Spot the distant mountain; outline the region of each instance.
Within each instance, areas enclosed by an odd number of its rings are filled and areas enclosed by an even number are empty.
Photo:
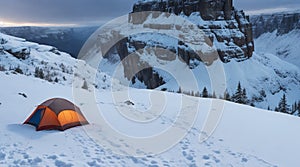
[[[256,51],[259,52],[271,53],[282,59],[299,67],[300,69],[300,50],[299,46],[300,32],[300,10],[296,11],[284,12],[269,14],[264,14],[255,16],[251,16],[250,19],[253,25],[253,34],[254,32]]]
[[[0,27],[0,32],[10,35],[26,39],[26,40],[34,42],[41,44],[54,46],[55,47],[62,51],[69,53],[71,56],[76,58],[81,48],[85,42],[93,32],[99,28],[98,26],[94,26],[92,27]]]
[[[285,35],[294,30],[299,30],[300,28],[300,10],[296,10],[296,11],[283,12],[268,14],[254,15],[250,17],[250,20],[253,25],[253,32],[254,38],[258,38],[260,36],[265,33],[271,33],[275,31],[277,36]]]
[[[97,83],[86,75],[84,73],[92,74],[96,72],[95,70],[90,67],[84,62],[76,59],[72,57],[68,54],[60,51],[56,48],[52,46],[38,44],[38,43],[29,42],[24,39],[15,37],[0,33],[0,72],[4,72],[8,75],[12,73],[13,74],[25,75],[29,77],[38,78],[47,82],[57,84],[66,85],[70,85],[74,84],[74,79],[75,73],[77,78],[80,78],[80,83],[78,83],[77,87],[81,87],[85,81],[89,88],[96,87]],[[109,86],[103,80],[99,79],[99,85],[103,87]],[[75,71],[79,68],[85,68],[83,73],[79,74]],[[100,73],[99,77],[104,77],[105,74]]]

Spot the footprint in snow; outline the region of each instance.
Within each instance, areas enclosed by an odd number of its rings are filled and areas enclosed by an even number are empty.
[[[6,154],[1,152],[0,153],[0,161],[1,161],[5,160]]]
[[[55,160],[59,157],[55,155],[51,155],[46,158],[48,159]]]
[[[72,167],[73,165],[74,164],[64,162],[59,160],[56,160],[55,163],[56,166],[59,167]]]
[[[245,163],[249,161],[248,160],[247,158],[242,158],[242,160],[241,161]]]
[[[220,154],[221,152],[218,150],[217,150],[212,151],[216,154]]]
[[[204,160],[209,160],[211,158],[207,155],[205,155],[201,158]]]

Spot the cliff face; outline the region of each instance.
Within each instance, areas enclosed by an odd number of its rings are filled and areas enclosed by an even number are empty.
[[[240,61],[244,60],[251,57],[253,53],[254,49],[254,45],[252,31],[252,26],[249,21],[249,17],[245,15],[243,11],[234,10],[232,0],[214,0],[216,1],[208,0],[158,0],[154,1],[144,0],[140,1],[133,6],[133,13],[147,11],[155,11],[172,13],[189,18],[193,18],[191,21],[198,25],[199,28],[205,32],[205,33],[211,40],[216,46],[220,57],[223,62],[228,62],[234,58]],[[142,18],[132,18],[132,22],[137,24],[141,24],[146,21],[147,17]],[[223,46],[218,45],[220,42]],[[195,15],[199,12],[199,16]]]
[[[299,56],[300,48],[299,50],[300,28],[300,10],[297,11],[281,12],[280,13],[266,14],[251,16],[251,22],[253,23],[254,37],[255,37],[256,49],[259,52],[264,52],[271,53],[275,55],[281,59],[297,66],[300,67],[300,61]]]
[[[144,0],[137,3],[133,6],[133,10],[128,19],[129,23],[132,27],[141,27],[152,32],[157,32],[157,34],[151,33],[147,35],[143,34],[137,34],[129,36],[120,35],[121,28],[115,27],[110,34],[117,36],[123,36],[125,37],[110,49],[110,51],[103,56],[113,63],[116,54],[120,60],[124,60],[128,55],[143,50],[141,51],[149,55],[144,55],[143,59],[138,58],[131,60],[122,61],[124,68],[125,77],[134,83],[139,81],[144,84],[150,89],[157,88],[165,83],[164,77],[160,75],[146,59],[149,59],[155,55],[156,61],[164,61],[173,62],[180,59],[179,63],[185,63],[190,69],[194,69],[202,62],[209,65],[215,60],[219,58],[225,63],[232,61],[243,61],[248,59],[252,56],[254,49],[254,45],[252,33],[252,26],[249,21],[249,17],[245,16],[244,12],[235,10],[232,4],[232,0],[155,0]],[[197,53],[184,42],[166,35],[160,34],[158,32],[172,32],[175,31],[182,31],[180,35],[185,37],[188,36],[194,36],[191,38],[204,38],[205,43],[209,45],[210,48],[214,48],[210,55],[208,54],[200,59]],[[173,53],[176,57],[173,57],[169,54],[164,55],[159,53],[154,54],[146,48],[159,48],[167,50]],[[140,72],[133,77],[132,69],[138,69],[141,64],[146,65],[148,68]],[[179,20],[192,23],[192,27],[185,29]],[[199,32],[191,35],[188,31],[195,30]],[[197,41],[188,41],[196,45]],[[199,44],[198,48],[203,47]],[[138,33],[133,30],[128,30],[131,31]]]
[[[292,13],[288,13],[282,12],[284,13],[265,14],[253,16],[251,16],[251,21],[253,24],[253,28],[254,38],[258,38],[262,34],[270,32],[270,33],[276,30],[277,30],[277,34],[278,36],[286,34],[295,29],[300,29],[300,11],[296,11]]]
[[[232,0],[213,0],[215,1],[209,0],[172,0],[150,1],[145,0],[143,1],[139,1],[139,3],[136,3],[133,8],[133,12],[152,11],[156,11],[174,13],[177,15],[181,13],[182,11],[185,15],[189,16],[192,13],[197,11],[201,12],[201,17],[205,20],[217,20],[222,19],[229,20],[231,19],[233,6]]]

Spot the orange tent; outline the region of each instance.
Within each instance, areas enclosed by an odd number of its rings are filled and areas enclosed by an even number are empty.
[[[71,102],[67,100],[59,98],[55,98],[46,101],[37,107],[33,113],[30,116],[24,123],[25,124],[29,124],[35,126],[37,131],[44,130],[50,130],[54,129],[63,131],[70,128],[83,125],[88,124],[88,122],[83,115],[79,108]]]

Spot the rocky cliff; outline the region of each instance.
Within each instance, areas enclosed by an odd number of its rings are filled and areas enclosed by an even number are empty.
[[[269,14],[255,15],[250,17],[251,22],[253,25],[253,32],[254,38],[258,38],[261,35],[265,33],[270,33],[276,30],[277,30],[277,34],[278,36],[286,34],[295,29],[300,29],[300,10],[296,11],[290,12],[285,12]]]
[[[140,81],[150,89],[157,88],[165,83],[165,78],[154,69],[152,64],[145,60],[155,55],[157,60],[155,61],[164,61],[173,62],[179,58],[179,63],[185,63],[190,69],[194,69],[202,62],[209,65],[218,58],[225,63],[232,61],[240,62],[248,59],[252,56],[254,49],[254,45],[252,33],[252,26],[249,21],[249,17],[245,15],[243,11],[234,10],[232,0],[220,0],[216,1],[202,0],[145,0],[137,2],[133,7],[133,10],[129,16],[128,20],[132,27],[141,27],[146,30],[153,32],[148,34],[142,33],[128,36],[119,34],[122,28],[109,29],[111,35],[116,36],[121,36],[125,37],[116,44],[103,56],[114,63],[116,54],[121,61],[131,54],[142,50],[144,57],[139,59],[128,60],[122,62],[124,67],[125,78],[132,81],[133,84]],[[214,49],[210,53],[203,57],[199,58],[198,54],[184,42],[179,39],[171,37],[160,32],[166,32],[172,34],[173,31],[182,31],[181,37],[192,36],[193,39],[202,38],[209,47]],[[167,50],[173,53],[175,57],[170,56],[170,54],[163,55],[159,53],[153,53],[147,48],[159,48]],[[132,69],[139,69],[140,64],[150,67],[141,71],[133,77],[131,73]],[[184,22],[189,22],[193,25],[187,29],[181,25]],[[183,32],[185,31],[195,30],[200,33],[193,34]],[[137,33],[136,30],[127,30]],[[108,38],[105,36],[101,36],[102,39]],[[192,43],[198,43],[194,41],[189,41]],[[172,22],[172,18],[177,21]],[[203,47],[199,45],[198,48]]]
[[[215,1],[207,0],[151,0],[153,1],[145,0],[141,0],[133,6],[133,13],[141,12],[146,11],[152,11],[167,12],[186,17],[193,18],[191,21],[198,25],[199,28],[203,30],[206,34],[217,47],[218,52],[220,57],[223,62],[229,62],[233,58],[240,60],[244,60],[251,57],[254,50],[254,46],[252,32],[252,26],[249,21],[249,17],[245,15],[243,11],[239,11],[234,9],[232,0],[219,0]],[[139,18],[133,18],[132,22],[142,23],[140,16]],[[215,43],[221,43],[225,45],[222,47]],[[199,14],[198,18],[194,17],[196,13]]]
[[[281,59],[297,66],[300,67],[300,63],[299,54],[300,51],[298,42],[300,38],[300,10],[296,11],[289,11],[277,13],[270,14],[266,14],[251,16],[250,20],[253,22],[253,27],[256,47],[256,51],[259,53],[263,52],[270,53],[275,55]]]
[[[150,1],[148,0],[142,0],[135,4],[133,8],[133,12],[152,11],[156,11],[174,13],[178,15],[182,12],[187,16],[191,15],[191,13],[195,12],[199,12],[201,13],[201,17],[205,20],[230,20],[232,19],[232,15],[233,5],[232,0],[219,0],[215,1],[207,0],[155,0]]]

